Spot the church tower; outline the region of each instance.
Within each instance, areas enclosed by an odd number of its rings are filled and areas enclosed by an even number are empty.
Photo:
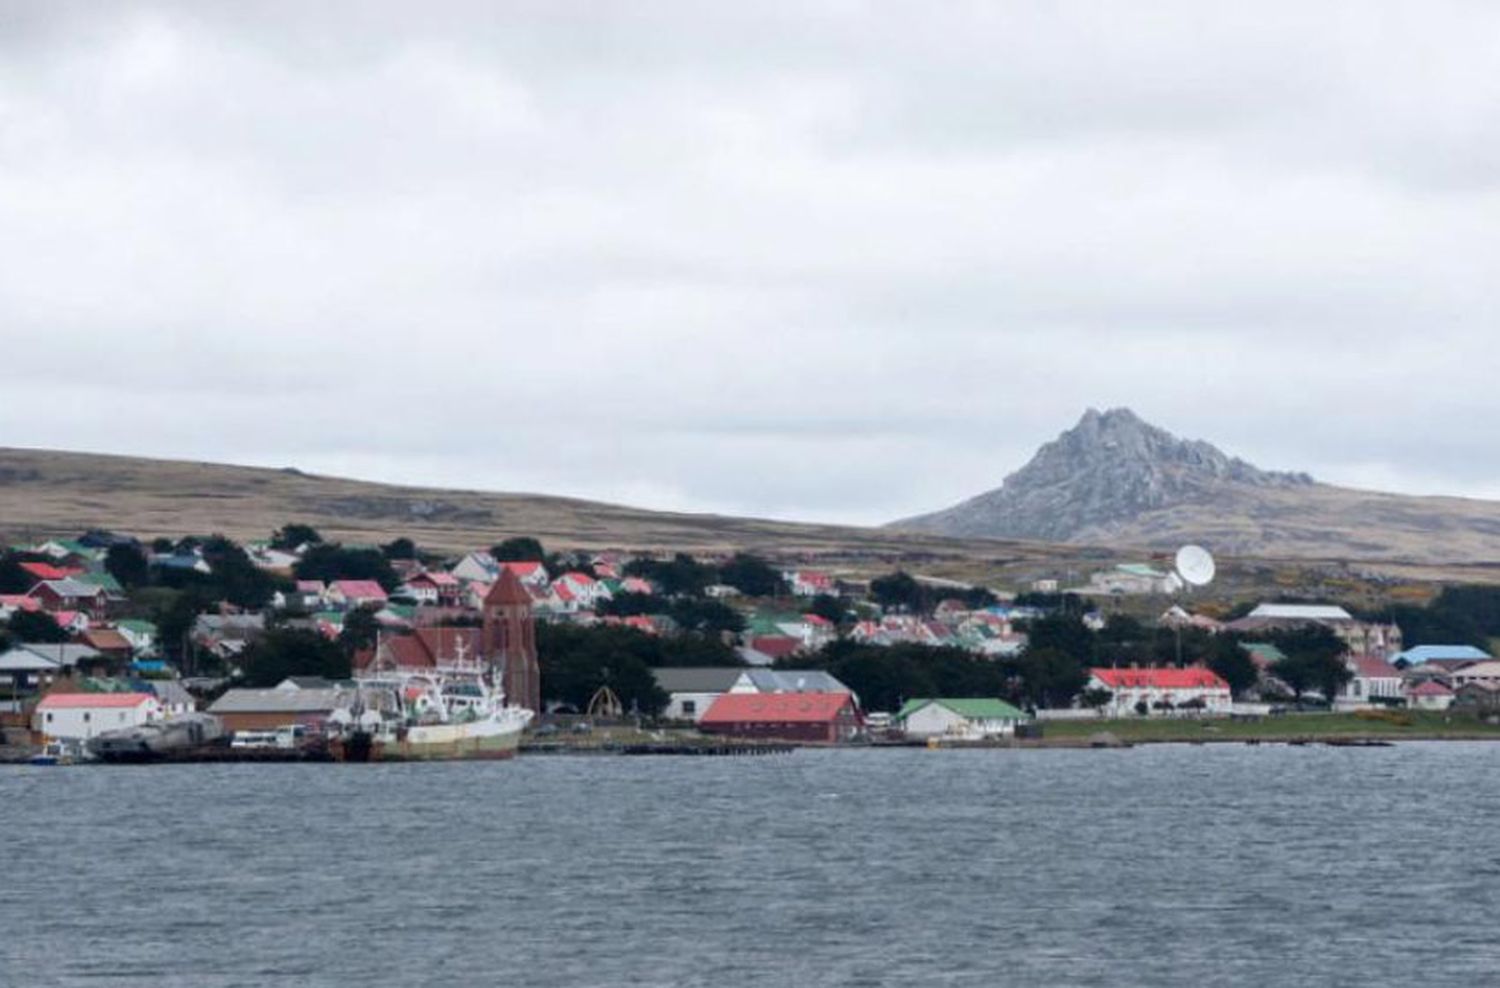
[[[531,597],[514,573],[504,567],[484,599],[481,645],[486,662],[498,669],[507,704],[526,707],[539,715],[542,711],[539,667],[536,647]]]

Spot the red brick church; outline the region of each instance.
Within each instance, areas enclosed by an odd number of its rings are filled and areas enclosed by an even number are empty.
[[[507,703],[528,708],[541,714],[540,676],[531,596],[510,568],[503,568],[484,600],[481,652],[492,667],[499,669]]]

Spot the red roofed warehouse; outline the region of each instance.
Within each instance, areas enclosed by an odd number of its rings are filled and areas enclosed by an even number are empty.
[[[1227,682],[1207,668],[1195,666],[1184,668],[1093,668],[1086,688],[1107,690],[1112,697],[1103,709],[1106,715],[1120,717],[1138,714],[1142,704],[1149,715],[1168,714],[1179,710],[1228,714],[1232,703],[1231,691]]]
[[[860,732],[860,717],[852,695],[844,692],[768,693],[725,693],[716,699],[703,716],[698,726],[705,733],[828,744],[850,741]]]

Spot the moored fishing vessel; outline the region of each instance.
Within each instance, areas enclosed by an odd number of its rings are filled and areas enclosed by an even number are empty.
[[[502,569],[484,597],[482,627],[421,627],[407,633],[377,636],[374,649],[355,655],[356,688],[349,706],[329,717],[330,749],[336,758],[347,761],[468,759],[501,759],[516,754],[523,731],[541,707],[539,669],[530,596],[511,569]]]
[[[533,717],[532,710],[504,704],[504,691],[490,682],[487,671],[462,668],[446,668],[389,679],[363,679],[353,708],[336,711],[330,719],[330,748],[336,758],[346,761],[501,759],[516,755],[522,733]]]

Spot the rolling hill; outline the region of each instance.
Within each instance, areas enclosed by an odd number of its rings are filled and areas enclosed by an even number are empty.
[[[534,535],[553,548],[611,548],[710,552],[741,549],[880,567],[906,562],[936,573],[973,574],[1028,560],[1096,556],[1094,551],[1071,546],[1060,554],[1051,547],[862,528],[652,511],[562,497],[407,487],[312,475],[298,471],[82,453],[0,448],[0,536],[16,541],[77,533],[96,526],[144,536],[221,533],[240,540],[262,538],[290,520],[312,524],[328,538],[370,544],[404,535],[431,549],[458,551],[487,546],[509,535]]]

